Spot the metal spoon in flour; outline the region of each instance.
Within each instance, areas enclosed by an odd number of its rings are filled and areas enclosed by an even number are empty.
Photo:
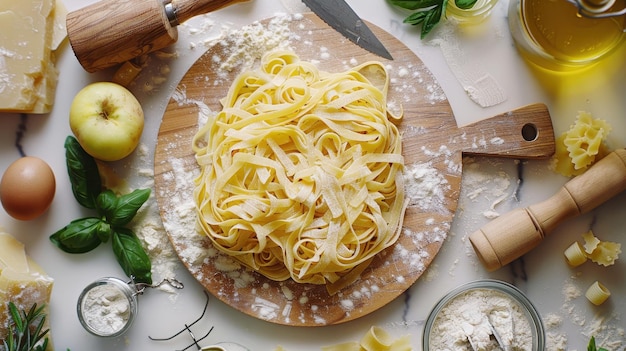
[[[472,327],[468,325],[462,323],[461,328],[466,337],[466,338],[470,345],[472,350],[474,351],[478,351],[479,347],[477,346],[476,342],[473,338],[472,333]]]
[[[487,320],[494,336],[500,348],[504,351],[511,351],[514,337],[514,328],[513,315],[511,309],[509,308],[504,316],[498,316],[498,317],[502,323],[494,323],[495,317],[494,313],[487,316]],[[506,324],[506,328],[510,331],[510,337],[505,340],[502,335],[493,324],[502,325]]]
[[[499,347],[504,351],[509,351],[511,350],[511,346],[510,345],[506,345],[498,332],[494,326],[490,323],[489,323],[491,330],[491,331],[495,338],[497,342]]]

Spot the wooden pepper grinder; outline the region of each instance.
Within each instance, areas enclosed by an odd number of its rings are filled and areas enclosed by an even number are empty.
[[[620,149],[611,153],[599,161],[584,173],[567,182],[556,194],[546,200],[523,209],[514,210],[488,223],[477,231],[471,234],[469,238],[475,251],[483,264],[488,271],[493,271],[504,266],[528,252],[538,245],[544,237],[557,227],[562,221],[588,212],[619,193],[626,189],[626,149]]]
[[[148,53],[162,49],[174,43],[178,37],[176,26],[195,16],[222,8],[228,5],[248,0],[112,0],[103,0],[69,13],[66,20],[68,39],[78,60],[86,71],[93,72],[116,65]]]

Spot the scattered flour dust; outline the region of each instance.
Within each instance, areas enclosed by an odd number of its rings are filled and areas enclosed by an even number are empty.
[[[505,91],[498,82],[489,72],[485,70],[482,64],[471,59],[471,56],[462,49],[461,44],[461,37],[458,32],[458,27],[450,21],[440,24],[442,25],[435,32],[436,36],[428,41],[428,44],[440,47],[443,55],[449,67],[471,100],[482,107],[488,107],[496,105],[506,101],[507,97]]]
[[[417,163],[419,164],[407,165],[404,173],[405,189],[405,195],[409,201],[408,206],[416,206],[425,211],[438,210],[445,207],[445,191],[449,186],[447,181],[441,172],[427,163]]]
[[[546,350],[559,351],[563,351],[567,349],[567,336],[563,333],[559,332],[558,330],[561,326],[563,321],[562,317],[554,313],[550,313],[542,317],[546,335]]]
[[[149,257],[152,265],[152,278],[155,283],[176,278],[176,272],[180,267],[180,262],[164,228],[156,201],[154,186],[154,174],[149,147],[144,144],[139,144],[135,152],[137,167],[133,169],[135,175],[127,182],[119,178],[112,169],[105,166],[100,167],[100,172],[103,177],[103,182],[106,187],[118,193],[129,193],[132,189],[147,188],[151,189],[150,197],[138,211],[133,220],[129,223],[129,227],[137,236]],[[176,289],[168,284],[161,284],[158,289],[171,293],[170,298],[174,301],[178,295]]]
[[[547,332],[547,349],[560,351],[576,349],[583,350],[586,348],[586,344],[582,345],[568,345],[567,336],[563,333],[558,332],[558,328],[562,325],[564,320],[581,329],[581,332],[587,340],[593,336],[595,337],[597,345],[608,350],[623,350],[626,346],[626,331],[624,328],[623,323],[616,314],[611,312],[595,313],[590,317],[581,306],[589,306],[585,298],[582,285],[584,285],[579,275],[574,275],[564,281],[562,288],[563,302],[558,313],[552,313],[543,319]]]
[[[276,49],[288,49],[292,40],[296,40],[300,39],[289,27],[290,22],[303,19],[302,15],[290,15],[282,14],[271,18],[266,26],[260,22],[256,22],[237,30],[229,32],[223,40],[218,43],[224,47],[227,54],[226,59],[216,58],[216,62],[220,63],[220,70],[227,71],[243,67],[248,68],[253,67],[255,63],[268,51]]]
[[[463,183],[463,192],[468,199],[475,202],[482,200],[490,202],[489,207],[482,212],[483,216],[488,219],[493,219],[501,216],[496,207],[506,200],[514,196],[514,190],[511,186],[512,182],[508,173],[504,171],[494,171],[491,169],[485,170],[480,163],[471,158],[467,157],[464,160]]]
[[[569,345],[567,334],[561,330],[564,323],[568,323],[581,330],[581,334],[588,340],[594,335],[597,345],[611,351],[616,350],[623,350],[626,346],[626,332],[623,326],[623,322],[613,313],[606,315],[599,313],[589,317],[580,303],[581,299],[585,299],[581,282],[579,282],[579,275],[574,275],[564,281],[561,289],[563,300],[558,312],[551,312],[542,316],[542,320],[544,325],[546,336],[546,350],[555,351],[577,350],[581,351],[586,349],[587,344],[573,345]],[[582,306],[588,306],[587,300]]]

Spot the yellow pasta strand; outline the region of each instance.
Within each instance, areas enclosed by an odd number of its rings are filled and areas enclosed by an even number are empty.
[[[198,131],[193,140],[193,147],[201,172],[195,181],[194,197],[200,227],[217,248],[267,277],[279,281],[290,279],[300,283],[326,284],[332,294],[354,281],[375,255],[395,242],[399,235],[404,214],[405,202],[402,174],[404,165],[400,133],[393,122],[402,116],[391,116],[386,107],[389,78],[383,65],[377,62],[368,62],[345,72],[335,73],[324,72],[290,52],[276,51],[263,56],[259,69],[242,73],[233,82],[226,97],[221,100],[223,108]]]
[[[409,335],[395,339],[383,328],[376,326],[372,326],[362,338],[359,343],[355,341],[343,343],[322,347],[322,351],[411,351],[410,340]]]

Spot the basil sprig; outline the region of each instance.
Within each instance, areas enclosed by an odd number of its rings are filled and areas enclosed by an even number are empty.
[[[445,12],[448,0],[389,0],[390,3],[399,7],[410,10],[418,10],[404,19],[404,22],[412,25],[417,25],[422,24],[421,33],[421,40],[435,27],[435,25],[441,21],[442,16]],[[457,7],[466,10],[472,8],[478,0],[454,0]]]
[[[608,351],[607,349],[600,347],[598,348],[596,345],[596,341],[594,336],[591,336],[587,349],[589,351]]]
[[[100,244],[111,240],[114,254],[123,271],[137,282],[141,283],[152,284],[151,269],[151,262],[141,243],[132,230],[125,227],[133,219],[137,212],[150,196],[150,189],[137,189],[128,194],[116,195],[112,190],[103,188],[101,178],[95,160],[85,152],[74,137],[68,136],[65,142],[67,168],[74,196],[81,206],[97,211],[97,216],[82,218],[73,221],[50,236],[50,240],[63,251],[69,253],[85,253],[97,248]]]

